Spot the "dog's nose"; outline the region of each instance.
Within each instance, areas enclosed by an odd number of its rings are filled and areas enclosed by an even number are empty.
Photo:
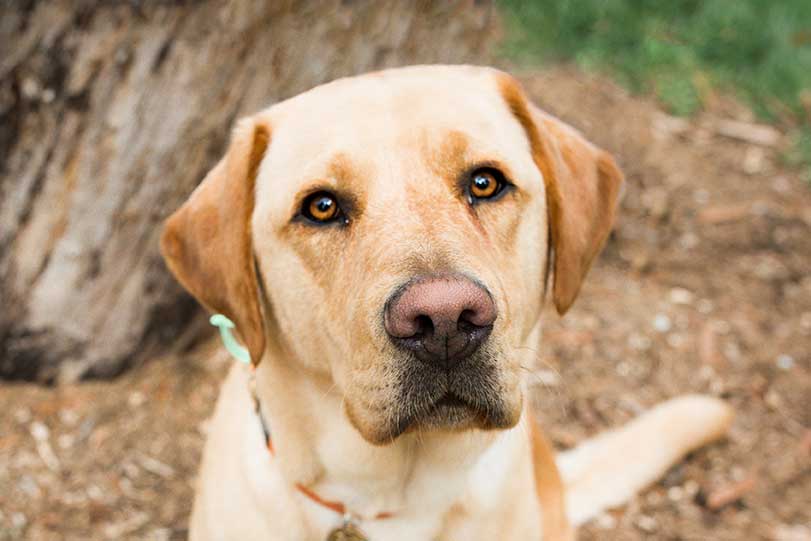
[[[497,316],[497,310],[492,298],[486,289],[466,277],[460,276],[437,276],[418,279],[393,295],[386,304],[384,315],[385,328],[391,340],[397,345],[414,352],[421,361],[438,362],[448,368],[458,361],[472,354],[488,337]]]

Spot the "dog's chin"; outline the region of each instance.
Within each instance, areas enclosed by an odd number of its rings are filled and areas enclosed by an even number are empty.
[[[353,414],[352,407],[347,407],[347,415],[352,424],[365,440],[374,445],[379,446],[391,444],[403,435],[418,432],[440,431],[457,433],[468,430],[495,430],[511,428],[517,424],[520,418],[522,398],[520,395],[511,407],[502,401],[497,404],[477,405],[448,393],[431,404],[408,409],[416,413],[409,415],[402,414],[381,422],[364,423],[360,416]]]

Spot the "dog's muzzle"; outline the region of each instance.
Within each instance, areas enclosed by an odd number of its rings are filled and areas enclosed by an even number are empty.
[[[390,341],[406,354],[399,368],[399,392],[394,409],[397,426],[392,431],[395,436],[415,426],[454,429],[469,427],[498,427],[506,424],[507,413],[500,390],[496,351],[489,340],[497,318],[496,304],[487,289],[470,278],[460,275],[431,275],[414,278],[392,294],[384,308],[384,325]]]

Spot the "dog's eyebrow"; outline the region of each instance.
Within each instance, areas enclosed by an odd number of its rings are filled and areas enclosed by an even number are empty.
[[[363,179],[368,172],[361,167],[345,152],[340,151],[331,155],[318,166],[318,173],[310,177],[304,184],[303,188],[299,190],[299,194],[307,194],[319,190],[334,191],[358,196],[363,194]]]
[[[467,166],[466,155],[470,142],[466,134],[458,130],[450,130],[442,136],[442,141],[437,145],[426,136],[424,143],[424,153],[428,165],[435,174],[445,180],[449,186],[453,186],[460,171]]]
[[[487,167],[497,169],[505,175],[508,180],[512,180],[512,171],[498,153],[488,152],[484,153],[476,152],[476,148],[469,136],[458,130],[449,130],[439,145],[432,146],[426,138],[425,147],[426,160],[432,172],[443,180],[451,190],[456,191],[466,182],[464,176],[479,168]]]
[[[337,152],[332,156],[327,165],[327,171],[329,176],[334,179],[338,186],[348,188],[357,182],[362,173],[361,168],[354,163],[347,153],[343,152]]]

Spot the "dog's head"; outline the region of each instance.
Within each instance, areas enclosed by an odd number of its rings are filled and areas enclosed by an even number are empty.
[[[171,270],[188,290],[207,307],[233,319],[256,364],[270,350],[322,378],[329,378],[345,396],[345,415],[366,440],[380,445],[415,427],[445,430],[511,427],[519,420],[522,401],[521,371],[530,337],[537,326],[551,273],[551,294],[558,311],[563,314],[575,299],[582,280],[610,231],[622,176],[611,157],[582,138],[580,134],[529,104],[515,79],[492,69],[436,66],[392,70],[333,82],[281,103],[238,124],[227,153],[187,201],[167,222],[161,247]]]

